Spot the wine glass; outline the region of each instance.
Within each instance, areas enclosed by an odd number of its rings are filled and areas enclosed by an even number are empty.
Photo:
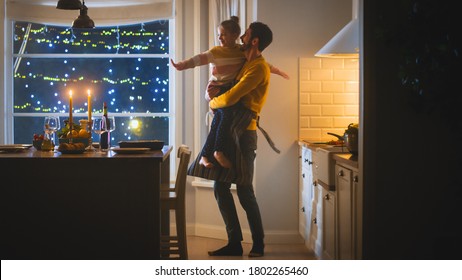
[[[55,132],[58,131],[60,128],[60,121],[59,116],[46,116],[44,122],[44,130],[46,134],[48,134],[49,137],[52,141],[54,144]]]
[[[109,133],[115,130],[116,127],[115,118],[114,116],[108,116],[110,117],[106,117],[107,119],[107,123],[108,121],[109,127],[108,126],[107,130]],[[108,150],[110,147],[110,139],[109,137],[108,144]],[[110,134],[109,135],[110,137]]]
[[[106,119],[103,115],[102,117],[98,117],[92,118],[92,131],[97,134],[98,134],[101,139],[101,134],[102,134],[108,131],[107,129],[106,120]],[[101,146],[99,144],[97,152],[100,153],[102,153]]]

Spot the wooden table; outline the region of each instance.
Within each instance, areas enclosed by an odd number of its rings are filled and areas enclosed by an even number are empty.
[[[105,154],[86,152],[82,154],[63,155],[59,152],[40,152],[31,147],[28,151],[17,153],[0,153],[1,183],[0,201],[1,213],[1,234],[0,249],[1,259],[67,259],[71,260],[90,259],[129,259],[160,259],[160,214],[159,193],[160,185],[169,183],[170,154],[173,148],[165,145],[162,150],[148,152],[141,154],[116,154],[111,151]]]

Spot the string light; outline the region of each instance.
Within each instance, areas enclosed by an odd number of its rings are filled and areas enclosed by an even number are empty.
[[[86,113],[86,107],[84,103],[86,84],[91,84],[101,95],[95,99],[110,101],[112,112],[135,112],[139,113],[160,112],[165,112],[165,105],[158,101],[162,98],[168,98],[168,93],[163,93],[158,81],[168,84],[168,67],[164,59],[157,60],[153,66],[152,59],[138,57],[128,58],[91,58],[82,63],[82,58],[67,57],[45,58],[24,56],[17,63],[14,74],[15,92],[14,111],[18,113],[66,113],[66,88],[74,88],[81,83],[85,84],[82,88],[82,99],[79,103],[76,91],[75,113]],[[15,46],[21,46],[27,41],[25,54],[43,53],[72,54],[96,53],[111,54],[110,50],[116,48],[116,54],[122,51],[141,53],[164,53],[163,44],[168,45],[168,36],[164,35],[160,43],[156,40],[149,41],[156,32],[150,31],[153,27],[149,24],[142,24],[143,33],[139,31],[139,25],[131,31],[126,26],[122,29],[118,27],[96,28],[89,31],[83,31],[44,25],[15,22]],[[130,94],[132,88],[136,89],[137,100],[130,101]],[[139,69],[131,73],[126,69]],[[160,71],[151,71],[160,67]],[[126,137],[131,137],[129,132]],[[96,108],[94,112],[99,113]]]

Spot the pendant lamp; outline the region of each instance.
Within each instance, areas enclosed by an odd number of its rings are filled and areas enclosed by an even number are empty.
[[[88,15],[88,9],[85,4],[85,2],[84,0],[82,6],[80,9],[80,15],[75,19],[73,23],[72,28],[94,28],[95,26],[94,22]]]
[[[82,4],[80,0],[59,0],[56,7],[57,9],[70,10],[80,10],[82,6]]]

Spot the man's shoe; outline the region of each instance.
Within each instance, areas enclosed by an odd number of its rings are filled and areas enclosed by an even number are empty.
[[[228,244],[225,246],[217,250],[208,252],[209,256],[242,256],[243,252],[243,249],[241,244],[239,243],[237,244]]]
[[[254,244],[248,256],[249,257],[260,257],[264,256],[264,245],[262,244],[257,244],[259,245]]]

